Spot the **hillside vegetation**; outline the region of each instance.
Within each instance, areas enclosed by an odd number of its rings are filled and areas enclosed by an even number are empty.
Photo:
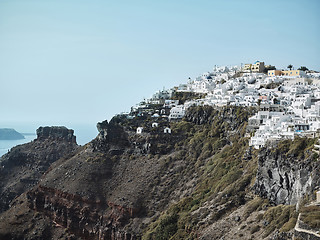
[[[248,117],[255,111],[231,107],[216,109],[209,107],[199,107],[190,109],[183,121],[171,123],[174,132],[186,135],[184,140],[176,144],[175,151],[180,153],[168,161],[168,167],[178,159],[184,159],[189,165],[179,174],[186,175],[196,173],[198,180],[193,192],[188,196],[180,199],[177,203],[173,204],[154,222],[144,232],[143,239],[195,239],[201,236],[201,229],[204,229],[234,211],[241,206],[245,206],[244,214],[241,218],[246,219],[254,212],[269,207],[268,200],[258,199],[251,193],[251,188],[254,182],[257,168],[257,151],[250,151],[248,145],[248,140],[245,136]],[[265,231],[265,238],[276,229],[282,228],[292,217],[292,207],[289,214],[282,216],[281,212],[286,210],[279,206],[280,215],[267,211],[260,219],[266,219],[271,223],[268,227],[260,226],[250,232]],[[283,230],[290,230],[294,226],[290,226]]]
[[[314,185],[309,175],[315,176],[318,168],[318,156],[311,151],[315,139],[298,138],[293,141],[282,141],[274,147],[256,150],[249,147],[246,132],[248,119],[256,110],[252,108],[230,107],[216,108],[204,106],[189,108],[181,122],[153,118],[147,115],[130,119],[123,115],[116,116],[109,123],[105,121],[98,124],[99,135],[91,142],[54,162],[42,177],[38,185],[14,201],[12,208],[0,215],[0,236],[8,236],[14,239],[32,239],[35,231],[40,238],[67,239],[109,239],[113,240],[136,239],[151,240],[200,239],[204,240],[221,239],[291,239],[298,214],[295,206],[277,203],[278,196],[274,194],[275,185],[280,189],[276,194],[288,186],[284,201],[304,194],[307,200],[308,191],[292,192],[290,187],[310,181]],[[310,226],[318,228],[318,215],[309,215],[309,209],[302,207],[304,214],[302,218]],[[19,229],[15,225],[18,211],[19,221],[24,223]],[[144,132],[138,135],[135,129],[140,126],[144,127]],[[164,127],[171,127],[171,134],[162,132]],[[286,178],[280,175],[291,170],[291,175]],[[38,218],[40,225],[29,223]],[[156,121],[160,124],[152,129],[151,124]],[[272,167],[271,175],[264,168]],[[47,225],[48,220],[57,225]],[[302,179],[293,179],[298,174]],[[61,235],[61,228],[66,230]],[[303,174],[298,173],[303,168]]]

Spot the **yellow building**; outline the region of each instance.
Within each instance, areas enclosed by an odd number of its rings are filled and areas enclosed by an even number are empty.
[[[305,74],[305,72],[301,70],[288,70],[284,71],[278,70],[269,70],[268,72],[268,76],[304,76]]]
[[[245,64],[242,70],[244,71],[242,72],[258,72],[260,73],[264,71],[265,67],[264,62],[257,61],[253,64]]]
[[[278,76],[282,75],[282,71],[280,70],[268,70],[268,76]]]
[[[282,71],[282,75],[287,76],[302,76],[304,75],[304,71],[300,70],[285,70],[287,71]]]
[[[251,71],[252,64],[245,64],[243,68],[243,72],[244,71],[246,72]]]
[[[251,66],[251,70],[252,72],[256,72],[260,73],[264,71],[265,67],[264,62],[257,61]]]

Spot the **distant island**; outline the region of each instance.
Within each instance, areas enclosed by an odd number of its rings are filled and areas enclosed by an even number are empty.
[[[24,139],[25,137],[20,133],[13,129],[9,128],[0,128],[0,140],[15,140]]]

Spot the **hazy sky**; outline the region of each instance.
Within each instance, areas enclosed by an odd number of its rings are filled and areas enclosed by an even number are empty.
[[[243,1],[235,0],[176,0],[147,1],[121,0],[114,1],[101,0],[0,0],[0,127],[8,127],[28,123],[52,125],[90,124],[94,129],[96,122],[111,118],[114,114],[129,110],[131,106],[163,87],[169,88],[180,83],[184,83],[189,76],[193,78],[206,71],[211,71],[214,65],[236,65],[253,62],[257,59],[284,69],[289,63],[296,67],[306,66],[310,69],[320,70],[320,0],[310,0]]]

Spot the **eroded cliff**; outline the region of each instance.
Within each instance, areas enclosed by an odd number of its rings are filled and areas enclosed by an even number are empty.
[[[245,135],[248,118],[254,113],[254,109],[246,109],[235,107],[214,108],[210,107],[189,108],[184,119],[178,122],[170,122],[160,119],[158,127],[152,128],[151,124],[155,119],[145,118],[128,119],[122,116],[115,117],[109,122],[105,121],[97,124],[99,134],[95,139],[68,156],[63,157],[51,164],[50,169],[41,177],[41,181],[32,189],[15,200],[9,210],[0,215],[0,236],[7,236],[13,239],[106,239],[117,240],[150,239],[237,239],[290,239],[297,215],[294,206],[273,205],[279,203],[295,203],[296,199],[312,190],[317,183],[318,160],[310,150],[312,143],[308,141],[294,148],[290,147],[292,143],[280,144],[278,148],[258,150],[250,149]],[[12,226],[22,218],[26,223],[18,230]],[[140,125],[146,130],[138,135],[135,130]],[[163,127],[168,127],[172,130],[170,134],[163,131]],[[41,225],[34,224],[32,219],[36,219]],[[72,137],[68,136],[68,142],[73,143]],[[28,145],[29,150],[37,146]],[[61,131],[55,135],[59,138]],[[46,131],[41,136],[46,136]]]
[[[64,156],[72,154],[78,147],[75,141],[75,137],[73,134],[73,130],[70,130],[64,127],[40,127],[37,131],[37,139],[29,143],[17,146],[11,149],[10,152],[0,158],[0,213],[7,209],[14,198],[36,185],[41,177],[48,169],[52,163]]]
[[[318,154],[312,151],[316,139],[297,138],[293,141],[289,140],[284,141],[273,147],[269,146],[259,152],[258,165],[256,180],[254,187],[255,192],[261,196],[267,198],[274,204],[299,204],[299,201],[311,194],[320,186],[320,177],[319,172],[320,168]]]

